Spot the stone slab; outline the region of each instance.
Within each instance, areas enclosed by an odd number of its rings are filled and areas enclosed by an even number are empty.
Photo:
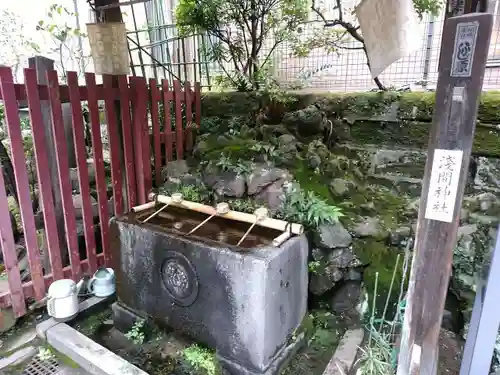
[[[85,336],[65,323],[61,323],[49,329],[46,333],[48,343],[57,350],[71,359],[85,370],[95,375],[148,375],[147,373]]]
[[[364,335],[364,330],[360,327],[359,329],[349,330],[345,333],[338,346],[334,354],[322,375],[344,375],[348,373],[354,364],[358,349],[361,345]]]
[[[27,360],[32,357],[38,353],[38,349],[33,346],[29,346],[24,348],[23,348],[14,352],[8,356],[0,359],[0,370],[6,369],[6,368],[11,366],[15,366]]]
[[[80,302],[79,307],[79,314],[71,321],[82,319],[90,314],[94,313],[97,310],[112,301],[115,297],[114,295],[107,297],[92,297]],[[53,318],[50,318],[36,325],[36,330],[37,334],[41,339],[46,339],[46,332],[51,328],[55,326],[60,323]]]
[[[55,375],[91,375],[90,373],[85,370],[81,368],[76,368],[65,365],[60,365],[59,369]]]
[[[16,350],[25,346],[30,343],[35,339],[37,335],[35,325],[30,323],[27,326],[19,328],[16,327],[16,332],[6,338],[2,344],[0,341],[0,356],[3,356],[4,354],[8,354]]]

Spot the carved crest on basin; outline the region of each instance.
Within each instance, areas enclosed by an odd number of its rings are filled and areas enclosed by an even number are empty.
[[[174,303],[180,306],[186,307],[192,304],[197,298],[199,286],[198,281],[198,277],[192,263],[181,253],[173,251],[168,251],[161,267],[161,277],[164,287],[172,299]]]

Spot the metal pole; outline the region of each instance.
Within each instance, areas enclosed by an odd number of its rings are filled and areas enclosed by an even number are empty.
[[[445,21],[439,67],[439,76],[433,122],[429,142],[428,156],[425,170],[413,261],[409,282],[407,305],[403,323],[397,375],[436,375],[438,358],[438,343],[445,301],[447,293],[454,248],[455,247],[461,207],[467,177],[476,121],[493,21],[493,15],[485,13],[476,13],[450,18]]]
[[[434,34],[434,21],[435,17],[432,15],[430,15],[427,30],[427,37],[425,57],[423,75],[423,87],[427,87],[428,85],[429,68],[432,51],[433,38]]]
[[[490,369],[491,361],[500,322],[500,315],[497,310],[498,302],[500,299],[500,270],[500,226],[497,231],[496,245],[491,255],[491,262],[486,271],[479,278],[476,288],[476,295],[470,325],[464,350],[462,363],[460,371],[460,375],[488,374]]]

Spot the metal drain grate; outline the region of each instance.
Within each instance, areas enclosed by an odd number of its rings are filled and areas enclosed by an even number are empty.
[[[52,358],[43,360],[37,355],[32,360],[23,371],[22,375],[52,375],[56,374],[59,368],[59,364],[56,358]]]

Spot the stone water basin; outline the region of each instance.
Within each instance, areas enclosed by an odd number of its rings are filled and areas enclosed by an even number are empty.
[[[278,247],[272,246],[272,240],[283,232],[256,226],[240,246],[235,246],[251,224],[218,217],[211,219],[193,234],[188,235],[189,231],[209,216],[185,208],[169,207],[146,223],[141,222],[158,208],[128,214],[112,219],[111,228],[113,257],[116,261],[118,302],[113,306],[115,326],[126,333],[138,316],[144,316],[166,325],[216,350],[219,361],[228,374],[277,374],[281,366],[294,350],[297,342],[291,339],[296,328],[300,325],[307,308],[307,265],[308,243],[305,235],[293,236]]]

